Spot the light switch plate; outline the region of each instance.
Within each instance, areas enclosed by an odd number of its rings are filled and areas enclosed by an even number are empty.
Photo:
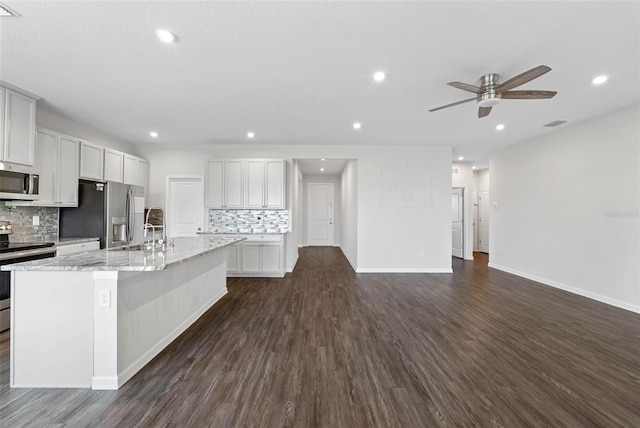
[[[32,218],[32,225],[37,226],[40,224],[39,217],[39,215],[34,215]]]

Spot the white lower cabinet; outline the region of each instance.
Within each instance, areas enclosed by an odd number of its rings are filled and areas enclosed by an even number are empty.
[[[247,238],[245,241],[229,246],[227,261],[227,272],[228,276],[242,277],[282,277],[285,275],[284,262],[284,244],[283,235],[242,235]]]
[[[261,252],[262,244],[258,243],[250,242],[245,242],[241,244],[242,248],[241,271],[244,273],[258,273],[262,271],[261,266]]]
[[[227,274],[235,273],[239,273],[241,269],[240,268],[241,247],[239,243],[228,245],[227,256]]]

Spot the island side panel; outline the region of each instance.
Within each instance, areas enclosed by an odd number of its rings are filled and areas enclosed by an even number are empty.
[[[226,294],[226,247],[211,252],[168,267],[163,270],[152,272],[119,272],[117,298],[118,323],[117,327],[118,373],[118,384],[121,386],[200,317],[207,310]]]
[[[93,279],[93,328],[94,334],[92,366],[93,370],[92,389],[107,390],[113,390],[118,389],[118,369],[117,365],[118,343],[117,332],[118,296],[118,282],[120,271],[97,271],[92,273]]]
[[[93,335],[93,290],[91,286],[92,276],[91,272],[12,271],[11,346],[11,362],[10,387],[57,387],[90,388],[92,379]]]

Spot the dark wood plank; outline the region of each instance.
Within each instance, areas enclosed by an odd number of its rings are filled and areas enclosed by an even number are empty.
[[[9,333],[0,334],[0,426],[9,426],[246,427],[374,427],[499,426],[640,427],[640,316],[489,268],[486,255],[477,254],[474,262],[454,259],[454,274],[355,274],[338,248],[302,248],[296,271],[281,279],[229,279],[229,293],[119,391],[9,389]]]

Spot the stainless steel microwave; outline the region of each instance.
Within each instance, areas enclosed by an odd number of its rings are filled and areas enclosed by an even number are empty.
[[[33,200],[38,199],[39,179],[39,175],[33,170],[26,166],[11,164],[0,162],[0,199],[11,200]]]

